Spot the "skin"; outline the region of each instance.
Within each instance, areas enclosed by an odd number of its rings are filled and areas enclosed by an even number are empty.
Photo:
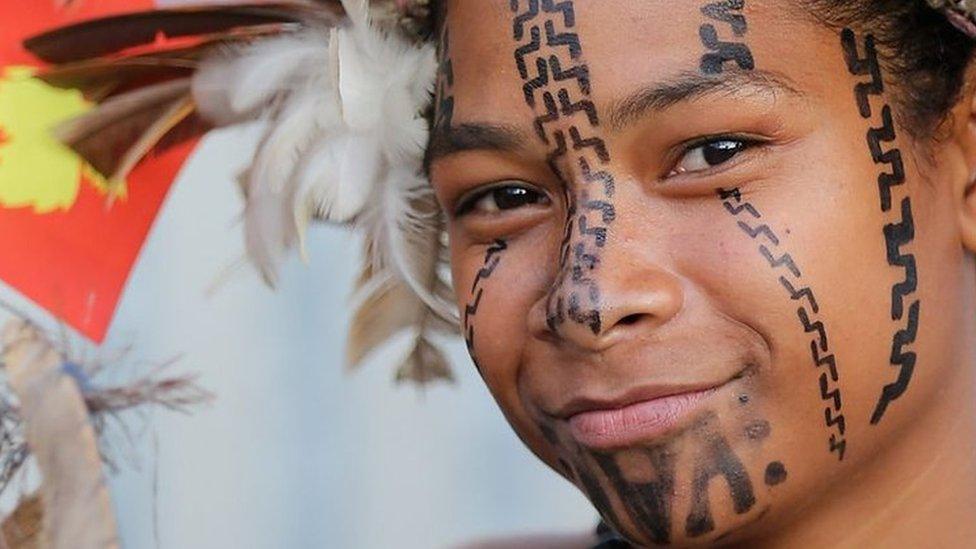
[[[882,389],[899,375],[889,362],[893,335],[905,322],[891,318],[892,288],[905,274],[887,263],[883,228],[898,217],[879,208],[878,173],[864,138],[891,94],[873,97],[874,118],[861,117],[853,90],[864,78],[848,71],[838,31],[823,27],[789,2],[750,0],[744,12],[749,31],[736,38],[729,26],[703,17],[700,2],[575,2],[575,22],[599,124],[579,112],[553,122],[552,130],[578,126],[604,141],[609,158],[602,168],[614,177],[613,212],[601,247],[567,227],[567,209],[603,192],[587,183],[573,154],[548,164],[549,147],[537,136],[514,57],[513,16],[508,1],[448,2],[452,83],[439,91],[454,98],[450,121],[437,126],[431,147],[430,178],[449,221],[452,269],[462,313],[477,300],[477,313],[466,316],[466,334],[483,378],[516,433],[539,458],[583,490],[607,520],[636,546],[726,544],[760,547],[952,546],[974,538],[976,413],[976,327],[971,313],[976,307],[976,198],[969,184],[976,172],[976,127],[970,86],[935,139],[915,139],[901,127],[893,144],[903,155],[907,182],[893,191],[896,203],[910,196],[916,235],[906,248],[916,259],[921,313],[913,350],[919,359],[909,386],[875,426],[870,423]],[[576,441],[562,408],[573,398],[604,399],[647,385],[680,391],[711,386],[716,390],[668,431],[618,448],[595,450]],[[838,426],[825,423],[820,377],[795,301],[779,279],[788,273],[762,256],[760,244],[777,255],[788,253],[817,299],[818,313],[836,361],[846,444],[843,461],[828,443]],[[713,22],[721,39],[746,43],[756,66],[747,72],[728,62],[723,72],[706,76],[729,84],[623,117],[616,114],[635,92],[701,73],[701,24]],[[600,324],[553,320],[553,299],[581,291],[570,273],[575,261],[560,258],[568,233],[570,249],[581,242],[598,256],[584,270],[599,299],[583,301],[600,316]],[[702,137],[757,141],[718,166],[702,165]],[[745,233],[738,221],[758,225],[749,213],[731,214],[727,205],[750,204],[777,236],[778,246]],[[502,128],[510,141],[475,139],[456,131],[468,124]],[[519,200],[499,201],[484,191],[502,184]],[[718,197],[717,189],[738,189],[741,200]],[[486,253],[500,241],[506,244],[501,254]],[[488,254],[495,263],[485,277]]]

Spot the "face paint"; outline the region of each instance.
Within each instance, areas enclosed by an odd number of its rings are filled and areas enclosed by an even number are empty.
[[[552,2],[529,2],[513,23],[515,40],[529,38],[515,53],[527,104],[539,113],[537,94],[545,110],[535,120],[536,134],[550,147],[549,164],[563,180],[569,217],[561,251],[561,264],[557,290],[563,286],[568,272],[575,289],[586,284],[586,272],[598,267],[600,259],[596,252],[607,244],[607,226],[614,221],[616,213],[611,201],[615,183],[609,171],[595,171],[592,166],[610,164],[610,152],[599,137],[586,137],[578,124],[568,129],[573,152],[589,148],[592,154],[579,156],[570,166],[577,165],[587,184],[597,183],[605,199],[591,200],[589,188],[581,194],[584,210],[600,213],[597,225],[584,212],[572,227],[578,204],[563,163],[569,154],[566,135],[559,129],[547,131],[548,125],[572,115],[595,129],[600,122],[593,103],[585,98],[573,104],[567,88],[557,90],[554,98],[548,74],[566,74],[558,55],[535,60],[536,76],[529,74],[527,55],[541,50],[540,18],[549,47],[557,35],[554,21],[544,16],[555,8]],[[630,523],[639,530],[641,537],[659,544],[671,543],[679,448],[673,442],[635,451],[646,461],[651,481],[628,481],[616,455],[577,449],[575,471],[564,458],[558,462],[576,480],[607,521],[620,527],[621,523],[613,502],[620,501]],[[734,514],[747,514],[756,504],[755,491],[747,469],[718,427],[718,417],[710,412],[681,437],[690,462],[690,508],[682,523],[686,537],[702,537],[716,530],[710,494],[716,479],[725,481]],[[594,285],[588,288],[594,316],[583,320],[573,313],[578,309],[580,293],[570,292],[567,312],[561,295],[551,294],[548,321],[554,331],[565,318],[585,323],[596,333],[600,330],[599,291]],[[754,68],[747,46],[718,43],[713,25],[703,26],[703,41],[716,52],[703,57],[702,66],[720,71],[724,62],[735,59],[741,68]],[[701,10],[708,16],[730,24],[737,35],[745,34],[745,18],[741,15],[742,1],[713,3]],[[770,435],[770,423],[761,420],[750,423],[742,433],[749,441],[760,442]],[[773,268],[782,266],[799,277],[799,271],[787,253],[777,259],[767,247],[761,247]],[[573,90],[587,97],[590,90],[589,71],[584,64],[573,67],[573,76],[586,75]],[[571,28],[575,23],[571,2],[561,3],[563,28]],[[578,38],[560,40],[574,60],[583,53]],[[555,448],[564,447],[553,428],[543,428],[543,435]],[[765,234],[778,245],[778,239],[767,226],[756,228],[754,237]],[[516,13],[519,2],[511,2]],[[601,474],[590,472],[594,465]],[[771,465],[774,477],[778,469]]]
[[[485,293],[484,283],[492,276],[501,261],[501,255],[507,248],[507,242],[499,240],[487,249],[483,266],[476,275],[471,288],[471,299],[464,310],[462,325],[466,346],[478,372],[482,374],[482,369],[475,352],[475,330],[474,321]]]
[[[879,424],[890,403],[904,394],[912,377],[917,359],[916,353],[909,348],[915,342],[918,330],[920,302],[915,296],[918,285],[918,275],[915,255],[904,250],[914,242],[915,230],[910,196],[903,196],[898,209],[893,212],[893,188],[904,185],[906,178],[901,152],[898,148],[883,150],[882,143],[895,143],[897,136],[890,106],[885,103],[880,110],[881,127],[868,129],[867,138],[871,155],[875,163],[887,169],[878,176],[881,209],[891,220],[883,229],[888,265],[904,272],[904,280],[895,284],[891,291],[891,320],[900,323],[892,339],[890,364],[898,369],[897,380],[884,386],[871,418],[871,424]],[[860,55],[857,35],[850,29],[843,29],[841,39],[846,63],[852,76],[870,75],[871,81],[857,83],[855,89],[860,116],[868,121],[873,117],[870,96],[882,96],[885,91],[873,35],[865,36],[863,42],[864,56]]]
[[[689,509],[680,522],[689,538],[700,537],[716,530],[711,494],[716,494],[717,480],[727,491],[734,514],[748,514],[755,506],[757,501],[753,483],[745,466],[721,431],[717,415],[709,412],[673,440],[648,448],[632,450],[645,465],[640,468],[651,480],[634,481],[627,478],[618,455],[589,451],[576,445],[572,460],[560,459],[567,469],[571,460],[578,465],[571,474],[609,524],[621,529],[623,517],[639,531],[640,536],[658,545],[672,542],[677,493],[690,493]],[[748,439],[758,443],[769,435],[771,428],[766,420],[758,420],[749,424],[744,433]],[[766,486],[778,485],[786,480],[785,467],[777,460],[766,466]],[[552,428],[545,428],[549,442],[556,446],[562,446]],[[680,490],[676,483],[676,478],[686,478],[690,483],[687,490]],[[626,514],[622,516],[615,510],[614,501],[619,501]],[[688,476],[678,476],[681,466],[690,468]]]
[[[720,39],[718,30],[713,23],[705,23],[700,26],[699,33],[702,43],[709,52],[701,57],[700,70],[703,74],[717,74],[723,72],[725,64],[733,60],[741,70],[751,70],[755,68],[754,58],[748,46],[740,42],[724,41]],[[729,27],[734,37],[743,37],[747,31],[747,22],[742,12],[745,0],[723,0],[705,5],[701,10],[704,15],[714,21]]]
[[[894,139],[874,87],[871,64],[854,80],[844,68],[838,32],[786,2],[721,3],[573,3],[572,18],[561,2],[518,0],[513,14],[509,2],[450,2],[456,127],[484,128],[491,139],[456,132],[432,162],[431,179],[447,212],[500,185],[529,188],[550,200],[448,217],[459,310],[479,302],[471,291],[489,245],[501,238],[508,244],[468,325],[490,391],[519,437],[542,460],[583,490],[611,524],[637,546],[698,545],[822,540],[841,505],[874,494],[906,512],[925,501],[894,497],[891,479],[913,474],[907,456],[945,444],[950,435],[937,428],[968,393],[972,340],[966,314],[972,299],[972,257],[958,246],[958,223],[942,213],[951,207],[950,185],[912,195],[911,214],[921,226],[926,212],[943,221],[911,231],[898,215],[907,185],[893,183],[913,172],[911,141]],[[919,331],[916,344],[903,347],[929,358],[932,376],[915,375],[911,397],[898,401],[899,429],[856,430],[855,412],[866,425],[885,383],[893,335],[913,318],[912,300],[903,301],[902,322],[888,325],[893,285],[906,280],[907,266],[893,271],[881,246],[884,225],[890,225],[893,261],[913,252],[927,277],[914,295],[945,314],[944,330]],[[582,407],[614,408],[641,396],[710,386],[717,390],[668,427],[624,437],[589,439],[580,431],[571,400],[596,400]],[[746,43],[755,70],[743,70],[734,58],[721,63],[722,75],[702,75],[701,56],[716,52],[703,46],[698,28],[711,24],[719,41]],[[695,423],[711,411],[732,458],[723,462],[704,453],[722,454],[722,445],[692,433]],[[603,332],[596,337],[569,315],[570,294],[576,294],[579,314],[597,308]],[[735,460],[748,474],[754,502],[745,514],[737,514],[732,484],[747,507]],[[874,117],[866,124],[852,95],[858,80]],[[883,172],[890,176],[890,209],[882,217],[884,196],[875,179]],[[870,520],[870,505],[851,505],[851,519]],[[598,281],[599,308],[591,305],[586,278]],[[578,152],[572,146],[594,136],[606,141]],[[514,37],[517,16],[522,38],[498,49],[499,38]],[[940,181],[956,173],[943,164],[933,167]],[[839,489],[852,477],[864,484],[856,491]],[[884,462],[885,475],[862,475]],[[717,200],[715,189],[741,189]],[[856,445],[846,454],[847,425]],[[832,532],[842,542],[860,532]],[[858,57],[865,57],[863,35],[857,38]],[[587,210],[595,199],[613,207]],[[734,377],[749,364],[754,375]]]
[[[709,502],[709,488],[712,480],[717,477],[724,477],[731,495],[735,513],[743,514],[749,511],[756,501],[751,480],[741,461],[731,449],[727,441],[715,427],[716,419],[713,417],[706,420],[700,429],[706,455],[709,459],[699,462],[694,474],[692,489],[692,509],[686,521],[686,532],[689,537],[698,537],[714,530],[715,526]]]
[[[765,472],[765,484],[770,487],[782,484],[787,478],[787,472],[785,466],[780,462],[776,461],[769,464]]]
[[[616,493],[630,513],[631,518],[644,535],[656,543],[665,544],[669,543],[671,538],[671,511],[674,488],[675,464],[675,456],[672,450],[666,447],[657,447],[643,452],[657,478],[649,482],[628,482],[613,457],[605,455],[595,455],[594,458],[605,476],[611,482]]]
[[[602,168],[610,163],[610,153],[598,130],[600,122],[594,103],[590,99],[591,86],[588,66],[582,60],[582,46],[576,32],[576,16],[573,1],[537,0],[511,0],[510,5],[513,15],[513,38],[518,45],[514,52],[517,68],[524,84],[522,90],[526,103],[537,114],[533,125],[537,136],[548,148],[547,160],[552,171],[562,179],[566,201],[567,217],[557,277],[547,299],[547,323],[554,332],[567,320],[586,326],[595,334],[601,331],[601,293],[596,281],[588,274],[599,267],[601,250],[607,245],[608,227],[617,218],[612,198],[615,185],[613,176]],[[579,194],[573,186],[574,179],[580,181],[586,186]],[[571,124],[567,133],[562,127],[567,121]]]
[[[802,273],[790,254],[784,253],[777,258],[773,250],[780,246],[780,239],[767,224],[757,224],[763,215],[751,204],[743,201],[739,189],[719,189],[717,193],[727,211],[738,220],[739,228],[753,240],[764,241],[759,247],[760,253],[774,270],[781,272],[780,283],[789,293],[791,300],[803,302],[797,310],[797,315],[805,333],[817,334],[810,344],[815,367],[822,369],[819,380],[821,399],[830,405],[824,409],[825,425],[830,433],[828,444],[829,451],[837,454],[838,460],[843,460],[846,449],[846,425],[843,413],[836,357],[829,352],[830,347],[826,327],[819,317],[820,310],[813,291],[801,283]]]
[[[760,420],[747,425],[745,431],[748,438],[752,440],[759,441],[766,439],[771,432],[771,427],[768,421]]]

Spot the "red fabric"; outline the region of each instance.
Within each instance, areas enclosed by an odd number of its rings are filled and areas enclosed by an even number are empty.
[[[127,197],[108,206],[105,194],[82,176],[80,166],[78,176],[81,181],[76,199],[68,209],[42,214],[35,213],[33,208],[9,208],[0,203],[0,278],[90,339],[100,343],[104,338],[131,270],[174,179],[195,143],[187,143],[143,162],[129,177]],[[0,67],[38,64],[19,44],[24,38],[54,27],[99,16],[151,8],[153,0],[83,0],[76,6],[62,10],[56,9],[54,0],[24,0],[20,1],[0,1]]]

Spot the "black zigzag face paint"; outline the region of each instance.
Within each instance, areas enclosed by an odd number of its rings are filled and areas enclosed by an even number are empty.
[[[746,236],[758,243],[758,251],[768,263],[791,300],[797,303],[796,314],[803,331],[811,335],[810,348],[814,366],[819,370],[819,394],[824,404],[824,424],[829,434],[826,448],[839,459],[843,460],[847,445],[845,437],[846,424],[843,412],[837,359],[831,351],[826,325],[820,318],[821,311],[813,290],[805,282],[800,268],[788,252],[782,251],[783,245],[776,232],[765,223],[762,215],[754,205],[744,200],[739,189],[718,189],[718,195],[728,213],[737,218],[737,225]]]
[[[915,237],[915,227],[912,211],[912,200],[904,185],[906,181],[904,166],[900,149],[886,144],[895,144],[897,138],[891,107],[885,103],[879,110],[872,109],[871,96],[881,97],[885,89],[874,37],[866,34],[861,40],[853,30],[844,28],[841,39],[846,63],[851,74],[857,78],[868,77],[857,83],[854,89],[860,115],[866,120],[879,119],[880,125],[867,130],[867,140],[872,158],[881,170],[877,177],[881,211],[890,219],[883,229],[888,264],[904,277],[891,288],[891,319],[894,324],[890,360],[890,366],[895,369],[894,380],[885,383],[871,417],[871,424],[878,424],[894,401],[904,395],[912,378],[917,360],[917,355],[913,348],[918,331],[921,304],[916,294],[918,283],[918,270],[915,257],[911,250]]]
[[[462,330],[468,351],[479,373],[483,373],[477,357],[475,347],[475,327],[477,315],[486,291],[486,283],[490,279],[501,262],[501,255],[507,248],[506,241],[499,240],[487,248],[484,260],[484,265],[477,273],[471,287],[471,297],[469,302],[464,308],[462,316]]]
[[[755,62],[752,53],[747,44],[742,41],[748,30],[747,20],[742,12],[745,6],[745,0],[722,0],[704,5],[701,10],[708,20],[700,26],[700,38],[707,51],[701,58],[700,71],[706,74],[721,73],[727,64],[733,64],[743,70],[751,70],[755,68]],[[729,39],[724,40],[720,38],[720,27],[722,33],[728,35]]]
[[[601,289],[591,273],[600,268],[602,250],[608,245],[608,228],[617,218],[613,203],[614,177],[604,168],[611,163],[611,153],[600,134],[600,117],[591,98],[590,70],[583,58],[583,45],[575,31],[576,17],[574,2],[550,0],[511,0],[513,38],[517,46],[513,51],[518,71],[524,82],[522,90],[526,103],[536,114],[534,125],[536,136],[548,149],[547,162],[563,183],[566,212],[564,239],[561,247],[559,274],[547,299],[547,319],[550,329],[557,331],[566,322],[578,323],[596,334],[603,328],[601,314]],[[574,183],[578,172],[585,188],[579,189]]]
[[[941,431],[914,427],[931,407],[944,414],[951,409],[939,399],[965,384],[944,382],[949,364],[964,363],[968,312],[952,310],[961,287],[976,288],[973,270],[964,271],[957,238],[958,224],[937,210],[950,201],[943,185],[909,185],[924,174],[898,104],[885,105],[884,56],[867,37],[844,33],[845,58],[837,31],[796,10],[796,3],[750,0],[702,0],[696,3],[509,0],[477,2],[453,1],[442,61],[429,175],[445,213],[463,337],[488,389],[519,437],[539,458],[584,492],[609,525],[636,546],[755,545],[809,520],[812,539],[831,528],[828,516],[843,499],[862,496],[850,477],[885,460],[887,449],[909,452]],[[925,328],[920,310],[952,312],[948,319],[925,318],[946,331]],[[878,481],[870,490],[894,501],[891,486]],[[859,508],[851,511],[860,522],[873,519]],[[911,375],[918,355],[928,362]],[[870,428],[871,416],[888,427]]]

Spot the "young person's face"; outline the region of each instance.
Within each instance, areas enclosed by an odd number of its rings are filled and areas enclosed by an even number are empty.
[[[925,446],[925,433],[903,438],[917,426],[943,426],[939,403],[964,390],[972,344],[973,265],[961,239],[957,214],[967,173],[951,143],[924,149],[902,127],[869,135],[869,128],[883,128],[892,97],[862,85],[863,106],[854,87],[873,79],[862,33],[846,39],[857,48],[845,54],[841,36],[798,11],[794,2],[751,0],[745,10],[702,9],[712,2],[483,0],[449,2],[431,152],[432,183],[450,220],[452,267],[466,340],[481,374],[514,429],[534,453],[584,491],[609,522],[637,544],[738,540],[798,519],[812,505],[832,501],[869,479],[878,456],[895,455],[906,444]],[[878,185],[881,173],[894,173],[889,185]]]

